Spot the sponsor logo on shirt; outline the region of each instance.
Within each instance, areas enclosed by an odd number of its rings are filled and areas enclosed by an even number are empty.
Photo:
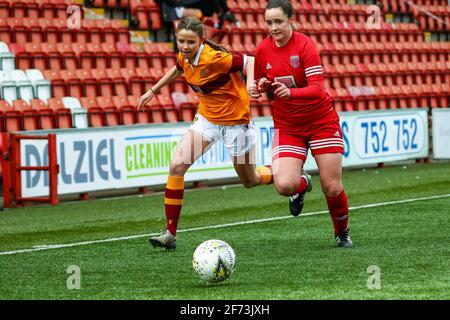
[[[203,90],[198,86],[191,85],[191,87],[194,91],[199,93],[204,94]]]

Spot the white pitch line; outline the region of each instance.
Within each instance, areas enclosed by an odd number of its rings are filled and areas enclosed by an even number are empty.
[[[35,246],[29,249],[26,249],[11,251],[0,252],[0,255],[10,255],[22,253],[55,249],[73,247],[94,244],[111,242],[141,238],[157,235],[157,233],[151,234],[144,234],[113,238],[96,240],[65,244],[59,244]],[[290,214],[289,216],[285,216],[243,221],[231,223],[216,225],[184,229],[178,230],[177,233],[189,232],[238,226],[242,225],[281,220],[293,218]],[[444,195],[440,195],[392,201],[349,207],[349,211],[370,208],[379,207],[412,202],[445,198],[450,197],[449,193]],[[323,211],[318,211],[306,213],[302,213],[300,217],[316,215],[326,213],[328,213],[328,209]]]

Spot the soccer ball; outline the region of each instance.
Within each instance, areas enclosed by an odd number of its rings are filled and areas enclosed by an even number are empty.
[[[229,277],[234,270],[236,257],[234,251],[230,245],[225,242],[220,240],[212,239],[213,240],[208,240],[200,244],[195,251],[193,255],[193,267],[200,278],[208,283],[217,283],[223,281]]]

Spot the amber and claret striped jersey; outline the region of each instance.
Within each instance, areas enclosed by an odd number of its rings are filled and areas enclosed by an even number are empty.
[[[275,96],[273,114],[275,128],[279,128],[292,133],[301,132],[311,125],[324,123],[339,118],[333,107],[332,100],[325,90],[323,82],[323,70],[318,52],[314,43],[308,36],[294,31],[291,38],[285,46],[278,48],[272,36],[266,37],[257,48],[255,59],[255,80],[265,77],[272,82],[276,81],[285,83],[291,90],[291,98],[279,98]]]
[[[250,115],[249,98],[244,81],[238,72],[243,71],[244,63],[244,56],[240,54],[233,54],[215,50],[206,43],[201,45],[193,62],[186,61],[179,52],[176,66],[179,71],[183,71],[186,81],[199,97],[199,102],[198,113],[205,117],[210,122],[221,125],[229,125],[248,124],[250,120]]]

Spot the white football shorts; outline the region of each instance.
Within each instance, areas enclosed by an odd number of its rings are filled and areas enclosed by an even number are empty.
[[[213,124],[200,114],[196,114],[194,122],[191,124],[190,129],[200,134],[212,144],[222,140],[226,148],[228,149],[232,156],[241,156],[248,153],[256,144],[256,135],[254,126],[252,122],[247,125],[230,125],[232,126]]]

